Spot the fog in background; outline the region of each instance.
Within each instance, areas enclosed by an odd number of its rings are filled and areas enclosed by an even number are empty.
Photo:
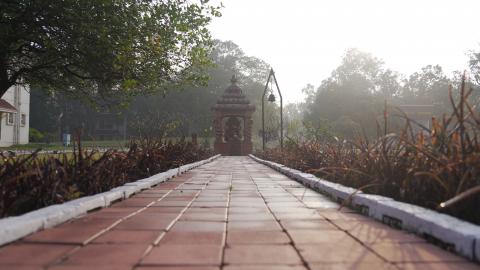
[[[271,65],[276,71],[281,88],[287,101],[294,102],[301,101],[304,97],[300,91],[307,83],[318,85],[340,64],[342,56],[348,48],[354,48],[370,53],[383,60],[390,69],[408,75],[419,70],[426,65],[440,65],[449,77],[453,71],[467,69],[468,51],[478,48],[480,40],[480,33],[478,29],[478,10],[480,10],[480,1],[470,0],[447,1],[421,0],[390,1],[374,0],[357,1],[353,0],[327,1],[301,0],[296,1],[254,0],[228,0],[223,2],[222,16],[213,21],[210,27],[213,37],[222,40],[232,40],[248,54],[261,58]]]

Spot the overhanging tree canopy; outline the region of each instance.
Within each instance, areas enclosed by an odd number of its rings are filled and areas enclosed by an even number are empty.
[[[218,9],[203,2],[195,3],[185,0],[95,0],[91,1],[75,0],[1,0],[0,8],[0,97],[14,84],[34,84],[51,91],[61,91],[69,95],[85,98],[91,101],[119,99],[164,88],[167,85],[177,85],[181,83],[199,83],[205,80],[203,69],[209,62],[207,55],[211,43],[209,31],[205,28],[213,17],[220,16]]]

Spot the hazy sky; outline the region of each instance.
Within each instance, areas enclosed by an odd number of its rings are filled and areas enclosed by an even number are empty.
[[[301,90],[308,82],[317,86],[339,65],[342,56],[347,48],[356,48],[370,53],[384,60],[385,66],[402,73],[408,75],[429,64],[440,64],[448,75],[455,70],[464,70],[467,66],[467,54],[469,50],[480,50],[480,0],[452,0],[448,1],[412,0],[332,0],[328,1],[318,0],[223,0],[222,17],[215,19],[210,28],[214,39],[231,40],[240,46],[246,54],[260,58],[272,65],[275,70],[282,92],[287,101],[298,101],[302,99]]]

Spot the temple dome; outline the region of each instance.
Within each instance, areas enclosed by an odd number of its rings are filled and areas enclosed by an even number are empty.
[[[217,101],[217,102],[212,108],[212,110],[254,110],[254,106],[250,102],[243,93],[242,89],[237,85],[237,79],[235,75],[233,75],[231,81],[231,85],[226,89],[222,95]]]

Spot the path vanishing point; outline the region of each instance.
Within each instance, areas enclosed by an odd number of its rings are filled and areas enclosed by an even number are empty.
[[[111,206],[81,217],[53,228],[42,231],[0,248],[0,269],[66,269],[70,270],[84,269],[201,270],[253,270],[384,269],[479,269],[479,266],[430,244],[415,236],[392,228],[346,209],[338,211],[339,206],[326,197],[247,157],[221,157],[216,160]]]

